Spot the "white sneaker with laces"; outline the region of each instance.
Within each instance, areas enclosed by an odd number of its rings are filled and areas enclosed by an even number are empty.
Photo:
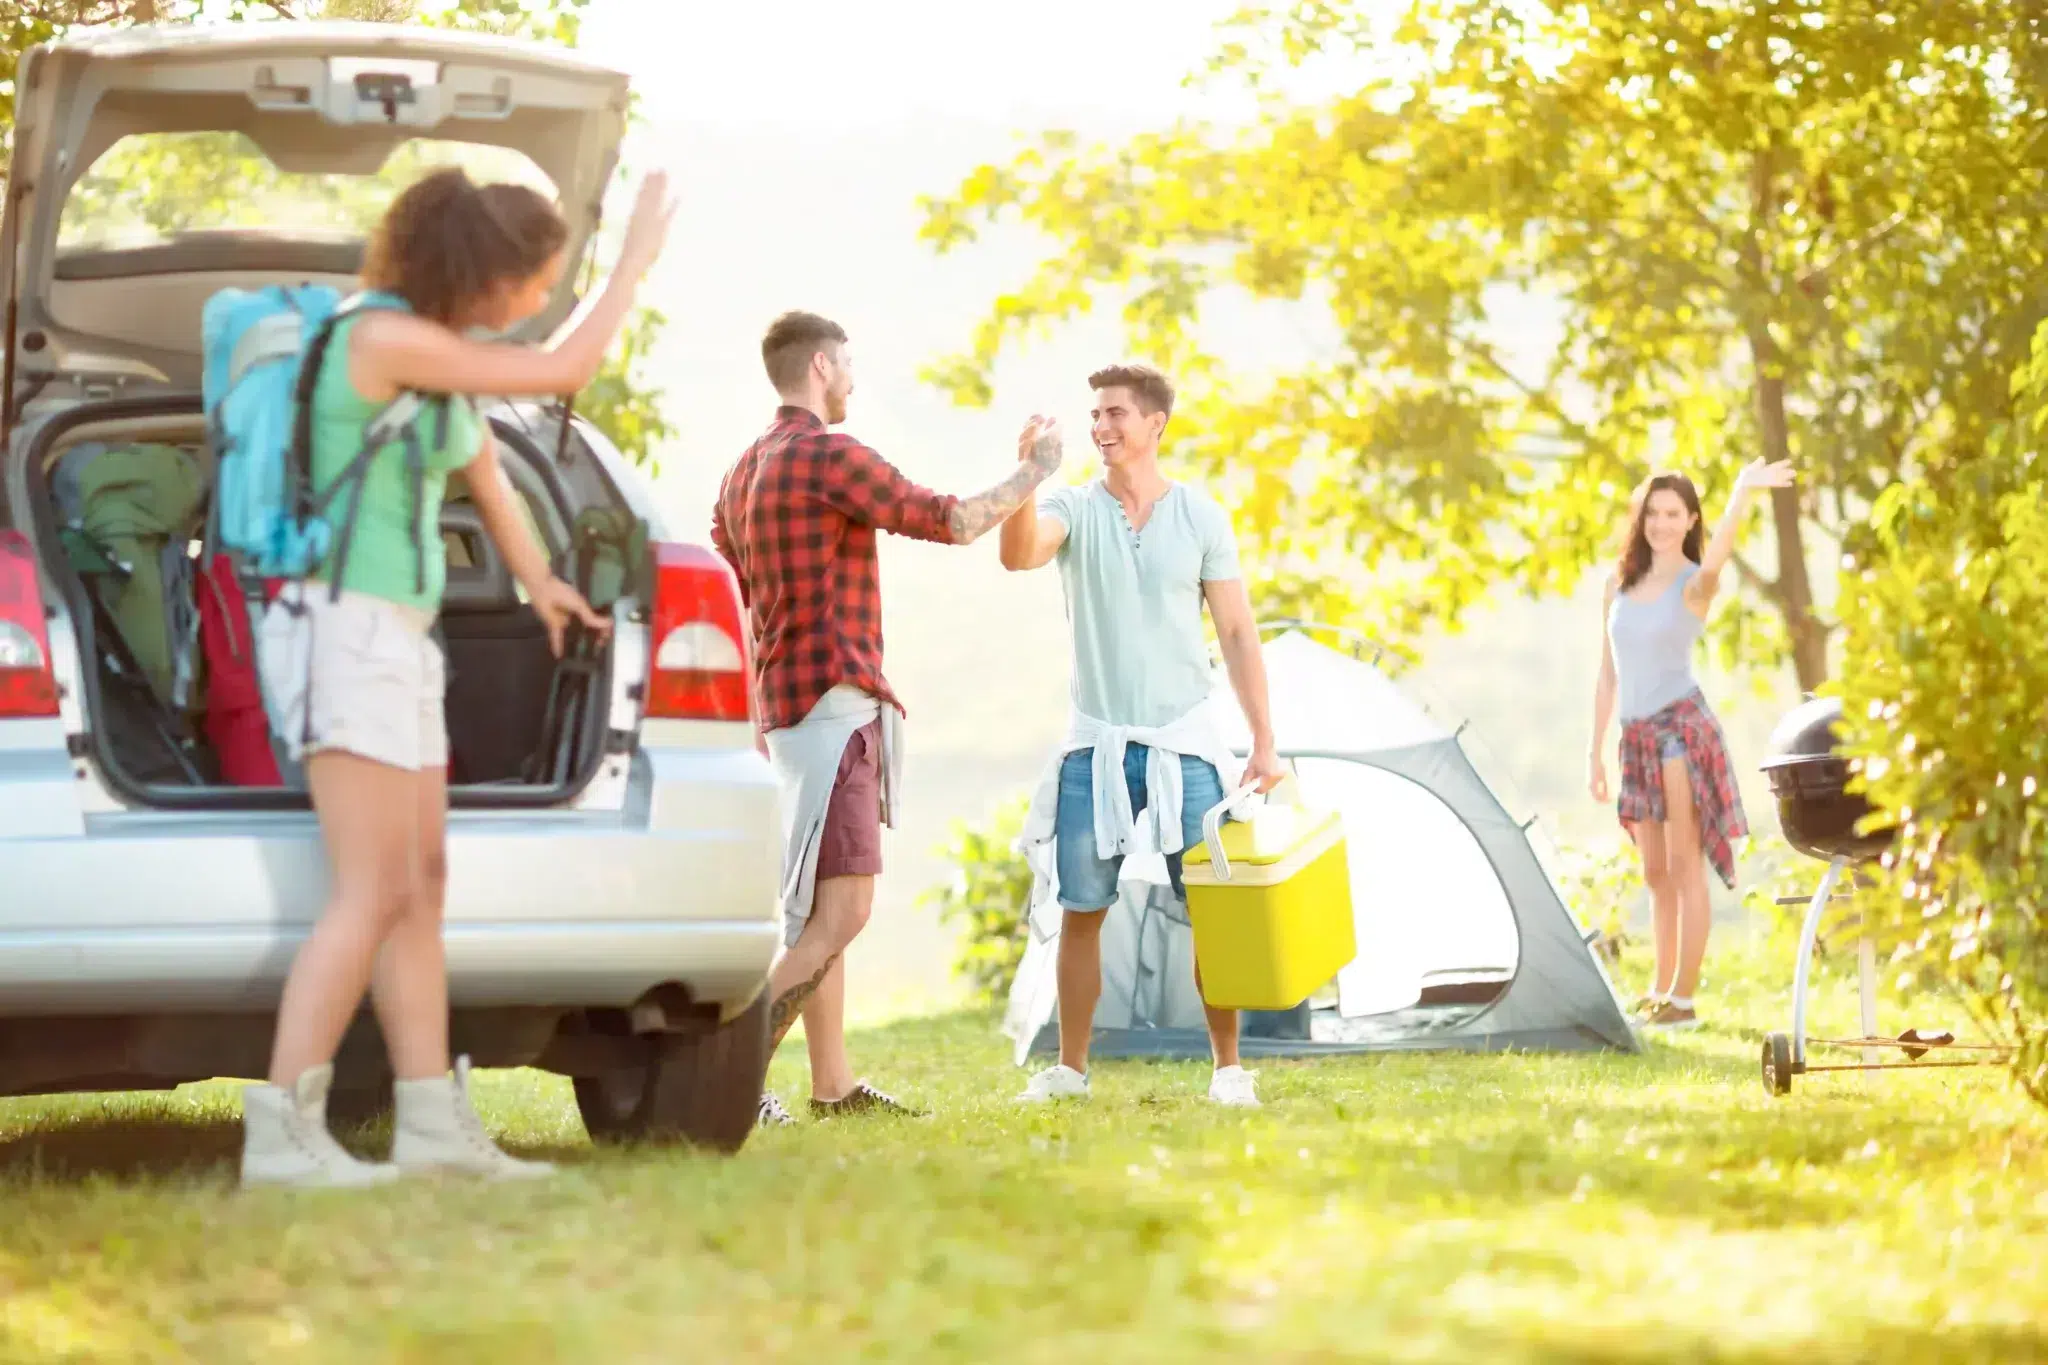
[[[1017,1102],[1027,1104],[1044,1103],[1067,1099],[1088,1099],[1090,1094],[1088,1076],[1061,1063],[1033,1075],[1023,1092],[1017,1096]]]
[[[1208,1092],[1209,1100],[1223,1106],[1254,1108],[1262,1106],[1256,1091],[1255,1074],[1239,1065],[1215,1069]]]
[[[531,1179],[551,1175],[555,1169],[550,1163],[517,1159],[498,1148],[474,1110],[469,1093],[469,1059],[465,1056],[455,1060],[454,1075],[394,1082],[395,1122],[392,1162],[405,1174],[448,1172],[498,1179]]]
[[[367,1162],[355,1157],[334,1139],[326,1122],[326,1105],[332,1078],[331,1064],[307,1069],[289,1089],[269,1084],[248,1085],[243,1091],[244,1141],[239,1175],[243,1186],[277,1185],[307,1187],[361,1187],[386,1183],[400,1174],[391,1164]]]

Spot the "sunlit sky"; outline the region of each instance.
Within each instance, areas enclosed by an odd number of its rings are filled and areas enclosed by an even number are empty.
[[[599,0],[584,29],[583,45],[593,56],[631,72],[651,119],[709,119],[761,127],[829,131],[922,118],[968,118],[1028,125],[1079,118],[1153,118],[1191,104],[1179,83],[1215,46],[1211,25],[1239,9],[1238,0],[1044,0],[1031,5],[951,4],[943,0],[783,0],[754,4],[703,4],[688,0]]]

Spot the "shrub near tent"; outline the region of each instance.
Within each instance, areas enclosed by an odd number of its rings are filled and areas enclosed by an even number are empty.
[[[1992,1028],[2018,1042],[2015,1076],[2037,1102],[2048,1101],[2048,825],[2048,618],[2048,324],[2034,336],[2031,358],[2013,378],[2013,418],[1982,447],[1891,488],[1877,502],[1868,539],[1844,579],[1843,745],[1858,767],[1877,818],[1897,824],[1898,842],[1862,908],[1886,927],[1897,961],[1963,988]]]

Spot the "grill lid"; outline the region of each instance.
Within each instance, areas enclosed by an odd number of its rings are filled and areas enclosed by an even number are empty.
[[[1811,697],[1786,714],[1775,727],[1767,742],[1767,756],[1760,766],[1762,771],[1809,763],[1838,760],[1836,726],[1842,714],[1842,704],[1839,696]]]

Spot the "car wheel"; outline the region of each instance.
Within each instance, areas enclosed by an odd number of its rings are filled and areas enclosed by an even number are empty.
[[[599,1075],[575,1078],[574,1090],[587,1132],[597,1142],[685,1142],[725,1153],[738,1152],[756,1125],[769,1055],[767,994],[765,990],[746,1011],[713,1031],[684,1035],[659,1035],[645,1040],[638,1060]]]

